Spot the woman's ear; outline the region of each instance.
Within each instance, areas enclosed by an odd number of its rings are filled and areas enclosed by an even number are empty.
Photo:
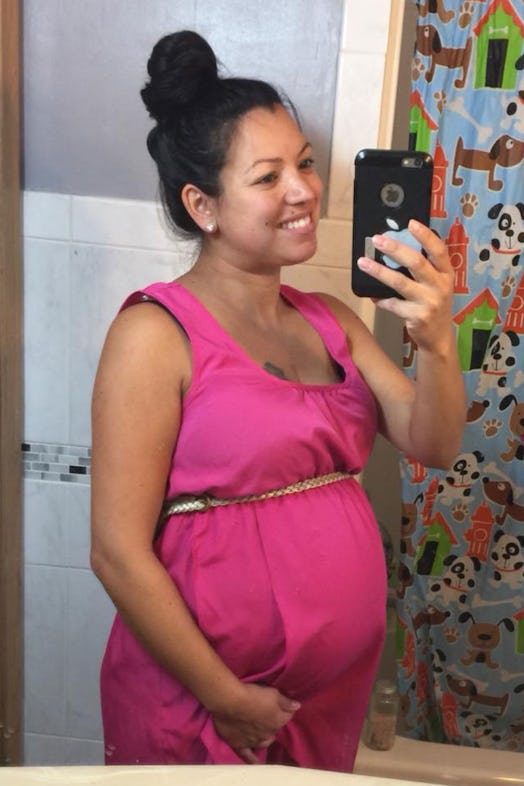
[[[188,213],[201,230],[207,233],[213,232],[217,229],[214,215],[215,205],[213,198],[204,193],[202,190],[191,184],[186,184],[183,188],[181,194],[182,201]]]

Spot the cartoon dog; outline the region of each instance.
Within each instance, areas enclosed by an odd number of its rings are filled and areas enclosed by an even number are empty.
[[[460,167],[473,170],[485,171],[488,175],[488,189],[499,192],[503,186],[503,181],[495,179],[495,169],[497,165],[506,168],[517,166],[524,160],[524,141],[505,134],[495,141],[489,151],[464,147],[463,137],[458,137],[455,150],[451,181],[453,186],[462,186],[464,181],[457,173]]]
[[[442,482],[438,487],[441,502],[448,505],[457,499],[461,500],[470,496],[473,483],[480,478],[479,464],[484,461],[484,456],[480,451],[476,450],[470,453],[463,453],[458,456],[453,465],[450,473],[446,475]]]
[[[485,411],[490,405],[490,401],[486,399],[482,401],[474,400],[470,402],[467,410],[466,421],[468,423],[473,423],[481,419],[484,415]]]
[[[508,515],[516,521],[524,521],[524,506],[514,502],[513,488],[510,482],[501,480],[495,480],[488,477],[483,477],[482,479],[485,498],[503,507],[502,513],[497,515],[495,519],[498,524],[503,524]]]
[[[493,743],[500,742],[502,738],[500,734],[494,733],[492,724],[497,720],[497,716],[490,714],[483,715],[465,710],[460,713],[460,717],[465,718],[464,731],[469,735],[474,747],[492,747]]]
[[[398,568],[397,598],[402,599],[405,597],[406,589],[413,585],[413,576],[408,567],[404,563],[400,562]]]
[[[433,25],[425,24],[417,27],[415,48],[422,55],[430,57],[430,65],[425,75],[426,81],[431,82],[437,65],[452,69],[460,68],[462,72],[461,78],[457,78],[454,83],[456,88],[463,88],[466,82],[472,51],[472,37],[468,38],[466,44],[463,48],[453,48],[443,46],[438,30]]]
[[[432,584],[430,588],[434,598],[438,595],[444,605],[449,605],[452,601],[463,604],[467,599],[467,594],[476,586],[475,575],[481,568],[481,563],[477,557],[450,555],[444,559],[443,563],[448,569],[444,574],[441,579]]]
[[[418,514],[417,503],[423,501],[423,496],[420,492],[412,503],[403,502],[401,506],[401,531],[400,550],[401,554],[406,554],[411,557],[415,557],[416,550],[413,544],[412,537],[415,533]]]
[[[459,623],[466,622],[472,620],[473,624],[469,627],[467,635],[468,641],[471,646],[466,656],[461,658],[461,662],[465,665],[470,665],[474,663],[484,664],[489,668],[493,669],[498,668],[499,663],[494,661],[491,654],[500,642],[500,625],[504,625],[507,631],[513,632],[515,628],[513,621],[507,617],[502,619],[496,624],[484,622],[485,623],[477,622],[470,612],[467,611],[460,614],[458,618]]]
[[[517,91],[517,97],[509,102],[506,108],[506,112],[509,118],[516,122],[514,127],[520,132],[524,132],[524,88]]]
[[[424,17],[429,13],[438,14],[438,17],[444,24],[454,18],[454,11],[445,9],[444,6],[443,0],[425,0],[427,1],[419,5],[419,12],[420,16]]]
[[[506,107],[506,113],[509,119],[515,124],[514,127],[520,132],[524,132],[524,79],[520,85],[515,98],[510,100]],[[517,60],[514,67],[519,71],[524,70],[524,55],[521,55]],[[507,128],[509,124],[509,120],[502,124]]]
[[[512,589],[518,590],[524,579],[524,562],[522,549],[524,548],[524,535],[517,536],[507,533],[503,529],[499,529],[495,535],[490,556],[494,566],[494,573],[490,583],[493,587],[500,587],[502,581]]]
[[[505,392],[507,384],[507,372],[515,366],[516,358],[513,349],[521,343],[519,337],[514,331],[505,331],[500,334],[493,334],[490,338],[488,345],[488,353],[483,363],[476,392],[479,395],[484,396],[489,389],[494,388],[501,395]]]
[[[520,202],[514,205],[506,205],[499,203],[490,208],[487,215],[491,219],[496,219],[496,228],[491,239],[490,245],[481,249],[479,253],[479,261],[475,266],[476,272],[482,272],[489,267],[491,276],[497,280],[503,272],[519,265],[521,255],[524,244],[524,204]]]
[[[450,610],[443,611],[431,604],[428,605],[412,617],[412,622],[415,633],[416,641],[420,641],[418,634],[419,629],[443,624],[451,614]]]
[[[468,710],[474,704],[479,704],[483,706],[497,709],[499,717],[503,714],[507,706],[509,697],[509,693],[499,696],[493,696],[479,693],[477,687],[473,681],[469,679],[458,679],[449,674],[446,678],[449,687],[451,691],[460,697],[459,703]]]
[[[503,398],[498,408],[502,411],[514,403],[514,408],[510,418],[509,427],[517,439],[507,439],[509,451],[500,454],[503,461],[512,461],[513,459],[524,460],[524,402],[518,402],[516,398],[512,393]]]

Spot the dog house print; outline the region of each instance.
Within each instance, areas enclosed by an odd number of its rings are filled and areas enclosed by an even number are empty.
[[[477,37],[477,54],[475,72],[475,88],[496,88],[506,90],[512,90],[516,87],[517,73],[515,65],[521,53],[524,34],[524,21],[509,0],[493,0],[475,27],[473,31]]]
[[[409,149],[427,152],[431,149],[431,133],[436,131],[438,127],[437,123],[432,119],[425,109],[420,93],[416,90],[411,94],[410,103],[409,130]]]
[[[501,322],[498,312],[498,302],[489,289],[485,289],[454,317],[454,321],[458,328],[458,347],[461,366],[463,371],[481,368],[489,342],[490,336],[495,325]]]
[[[516,631],[515,650],[518,655],[524,655],[524,609],[512,616],[515,621],[516,623],[515,629]]]
[[[441,576],[444,570],[444,559],[449,555],[452,545],[456,545],[458,542],[446,521],[439,511],[432,520],[428,529],[427,534],[423,537],[418,546],[414,566],[415,571],[420,575],[428,575]]]

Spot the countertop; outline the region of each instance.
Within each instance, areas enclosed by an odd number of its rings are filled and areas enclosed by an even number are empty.
[[[413,781],[386,779],[381,777],[338,773],[274,765],[229,765],[187,766],[135,766],[9,767],[0,769],[0,786],[267,786],[271,784],[275,786],[408,786]]]

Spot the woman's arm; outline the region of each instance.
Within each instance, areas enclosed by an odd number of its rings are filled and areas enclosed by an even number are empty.
[[[191,378],[191,358],[187,341],[173,319],[162,309],[152,304],[140,304],[121,313],[110,328],[102,354],[93,392],[92,415],[92,567],[129,627],[160,664],[180,681],[213,715],[220,734],[248,760],[253,754],[248,750],[268,738],[291,717],[298,706],[272,689],[245,685],[227,668],[198,628],[178,590],[153,551],[153,536],[163,500],[172,454],[179,430],[182,398]]]
[[[452,319],[453,272],[444,243],[430,230],[417,222],[410,222],[410,231],[421,242],[429,258],[388,237],[378,236],[375,240],[376,246],[411,271],[413,279],[367,258],[359,260],[359,267],[394,289],[404,298],[389,298],[375,302],[378,307],[391,312],[404,319],[406,329],[418,348],[416,378],[413,382],[391,361],[358,317],[336,301],[328,300],[346,330],[354,361],[375,395],[379,407],[381,432],[398,448],[427,466],[447,468],[460,449],[466,412],[466,394],[459,362]]]

